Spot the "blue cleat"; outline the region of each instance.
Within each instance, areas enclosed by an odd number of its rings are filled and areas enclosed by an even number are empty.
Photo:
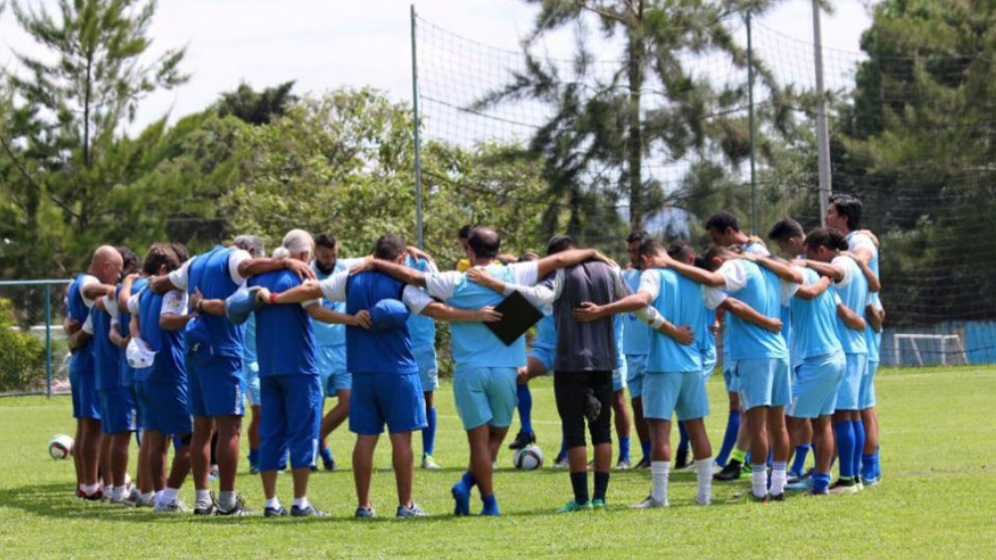
[[[451,493],[455,501],[454,516],[463,516],[470,515],[470,492],[463,483],[461,480],[452,487]]]

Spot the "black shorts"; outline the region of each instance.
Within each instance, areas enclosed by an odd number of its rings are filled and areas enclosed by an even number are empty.
[[[596,419],[588,425],[593,445],[611,443],[611,417],[613,390],[611,371],[593,371],[569,372],[555,371],[554,376],[554,386],[557,409],[562,421],[564,442],[567,449],[586,446],[585,433],[586,410],[589,398],[593,397],[600,404],[601,410]]]

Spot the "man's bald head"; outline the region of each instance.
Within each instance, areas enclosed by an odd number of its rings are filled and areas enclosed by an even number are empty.
[[[90,264],[89,273],[97,278],[102,284],[115,284],[119,281],[123,263],[123,258],[117,249],[109,245],[102,245],[95,250],[92,256]]]
[[[483,226],[477,226],[470,233],[468,244],[477,259],[492,259],[496,258],[500,250],[501,244],[501,239],[499,233],[491,227]]]

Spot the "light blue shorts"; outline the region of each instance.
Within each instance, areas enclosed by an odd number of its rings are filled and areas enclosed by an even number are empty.
[[[627,388],[627,367],[624,360],[622,367],[613,370],[612,375],[613,392],[618,392]]]
[[[528,356],[540,362],[543,366],[547,375],[551,375],[554,367],[556,350],[555,348],[549,348],[542,346],[534,346],[529,352]]]
[[[786,406],[791,403],[791,383],[787,358],[761,358],[738,360],[733,363],[732,377],[736,379],[742,411],[748,411],[755,407],[764,406],[771,407]]]
[[[646,373],[643,379],[643,400],[644,418],[658,420],[671,420],[676,413],[678,421],[692,420],[709,416],[709,404],[703,377],[697,373],[654,373]]]
[[[833,353],[804,359],[793,369],[792,388],[792,401],[785,413],[793,418],[812,419],[832,414],[836,408],[837,396],[846,366],[846,360],[842,350]]]
[[[631,398],[638,398],[642,397],[643,379],[646,371],[648,355],[644,354],[625,354],[627,374],[626,379]]]
[[[855,411],[860,410],[860,393],[861,385],[867,369],[867,354],[846,354],[846,366],[845,373],[838,392],[836,406],[835,410],[846,411]]]
[[[471,430],[486,424],[498,428],[508,427],[511,423],[517,401],[517,391],[516,387],[517,367],[476,368],[462,368],[457,364],[454,373],[453,386],[456,406],[465,430]]]
[[[865,374],[862,378],[862,382],[859,394],[859,407],[861,411],[876,406],[876,399],[874,381],[879,365],[878,361],[869,361],[867,363],[867,368]]]
[[[413,348],[413,352],[419,369],[419,379],[423,392],[428,392],[435,391],[438,387],[439,383],[438,376],[438,369],[436,352],[433,345]]]
[[[259,363],[254,361],[246,363],[243,375],[246,388],[246,393],[250,406],[261,406],[261,388],[259,373]]]
[[[739,393],[739,379],[734,374],[734,370],[736,366],[736,362],[729,360],[727,360],[724,364],[722,373],[723,375],[725,385],[728,393]]]
[[[323,397],[334,397],[342,390],[351,390],[352,384],[352,374],[346,370],[346,352],[345,345],[338,345],[334,346],[316,346],[316,356],[318,363],[318,368]]]

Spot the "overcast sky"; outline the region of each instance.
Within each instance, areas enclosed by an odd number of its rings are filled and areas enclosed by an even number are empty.
[[[156,50],[186,44],[188,53],[181,68],[193,75],[189,83],[174,91],[152,95],[142,106],[133,130],[168,112],[175,118],[201,109],[216,100],[220,92],[234,89],[243,80],[258,88],[297,79],[296,91],[318,93],[344,85],[378,87],[397,100],[411,100],[411,78],[409,0],[354,2],[334,0],[162,0],[151,32]],[[440,27],[489,45],[517,51],[520,38],[530,29],[538,8],[519,0],[418,0],[415,5],[420,17]],[[823,17],[824,45],[847,59],[859,50],[859,36],[871,21],[860,0],[836,0],[836,14]],[[760,21],[768,29],[803,43],[812,41],[811,0],[788,0]],[[17,28],[9,9],[0,19],[0,64],[13,65],[12,49],[35,54],[41,51]],[[57,5],[51,0],[19,0],[26,5]],[[567,45],[552,44],[548,47],[554,53]]]

